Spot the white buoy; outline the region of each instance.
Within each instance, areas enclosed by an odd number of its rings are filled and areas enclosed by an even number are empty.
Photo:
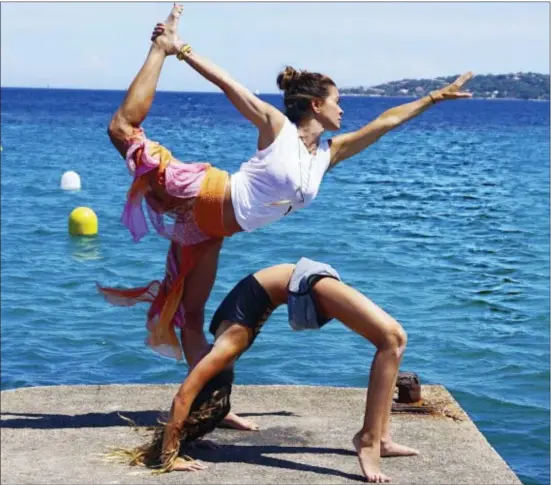
[[[63,174],[61,181],[61,189],[66,190],[80,190],[81,186],[80,176],[74,171],[68,171]]]

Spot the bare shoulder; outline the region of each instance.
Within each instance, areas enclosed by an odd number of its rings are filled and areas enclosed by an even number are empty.
[[[282,111],[281,111],[277,108],[269,103],[265,102],[266,105],[267,115],[273,123],[283,125],[284,122],[286,117]]]
[[[258,146],[256,147],[260,150],[263,150],[272,144],[280,134],[285,124],[286,116],[278,109],[268,103],[265,103],[266,115],[266,122],[262,125],[258,126],[259,132]]]

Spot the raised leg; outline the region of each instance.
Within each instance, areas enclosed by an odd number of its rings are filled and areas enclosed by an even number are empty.
[[[108,134],[113,144],[124,158],[126,147],[126,141],[142,123],[150,110],[154,97],[158,81],[166,56],[176,54],[181,45],[176,32],[179,20],[183,8],[175,3],[166,21],[166,27],[163,35],[154,38],[146,60],[131,84],[121,105],[113,117],[108,128]]]

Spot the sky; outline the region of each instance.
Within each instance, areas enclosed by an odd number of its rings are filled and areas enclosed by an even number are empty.
[[[266,93],[277,92],[276,76],[286,65],[329,74],[339,87],[368,86],[405,78],[428,78],[457,74],[471,70],[477,74],[492,74],[528,71],[549,74],[549,4],[545,2],[424,2],[234,2],[186,2],[179,30],[182,39],[191,44],[194,50],[218,64],[250,89]],[[1,2],[0,80],[2,86],[103,89],[126,89],[141,66],[149,47],[149,37],[155,23],[165,19],[173,4],[165,2],[65,2],[53,3]],[[171,91],[218,91],[186,64],[171,56],[166,62],[157,89]]]

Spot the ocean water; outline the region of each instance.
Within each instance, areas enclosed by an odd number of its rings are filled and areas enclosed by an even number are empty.
[[[265,229],[232,237],[223,246],[217,280],[207,307],[207,320],[230,288],[245,274],[278,262],[296,262],[302,255],[332,264],[345,280],[375,301],[402,323],[410,337],[402,368],[417,372],[423,383],[439,383],[448,388],[491,443],[526,484],[549,484],[549,102],[471,100],[438,105],[329,172],[313,205]],[[60,384],[175,383],[184,379],[187,365],[159,357],[143,345],[145,307],[121,308],[108,305],[96,291],[95,284],[137,286],[162,276],[168,243],[153,233],[135,245],[119,220],[130,179],[123,161],[109,143],[105,128],[124,92],[12,89],[1,90],[1,300],[2,389]],[[334,321],[320,332],[292,333],[286,321],[285,309],[278,309],[237,367],[238,384],[300,384],[366,387],[373,350],[369,344]],[[149,136],[168,146],[180,160],[206,160],[232,173],[253,154],[256,141],[255,129],[220,94],[160,93],[144,126]],[[344,131],[355,129],[389,108],[407,100],[344,97]],[[67,216],[76,206],[88,206],[98,214],[100,231],[96,238],[71,238],[67,233]],[[75,169],[82,178],[82,190],[71,194],[59,189],[61,175]],[[279,107],[279,95],[263,97]]]

